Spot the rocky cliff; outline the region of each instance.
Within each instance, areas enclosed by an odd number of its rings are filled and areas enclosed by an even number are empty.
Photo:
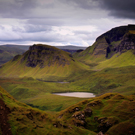
[[[70,60],[75,61],[73,60],[71,55],[65,52],[63,54],[63,51],[58,49],[57,48],[46,45],[34,45],[32,46],[31,46],[27,52],[23,55],[22,62],[25,61],[26,61],[26,66],[31,67],[36,67],[38,65],[41,67],[39,68],[44,68],[46,66],[50,66],[55,64],[65,66],[65,65],[69,65],[70,64]],[[70,58],[72,59],[69,59]]]
[[[135,50],[135,25],[128,25],[126,26],[122,26],[114,28],[98,37],[93,45],[89,47],[84,51],[79,53],[79,56],[77,53],[77,57],[86,57],[86,55],[92,55],[93,57],[104,56],[104,58],[111,58],[114,54],[119,53],[121,54],[122,53],[128,50]],[[134,54],[134,51],[133,52]]]
[[[135,25],[129,25],[127,26],[123,26],[115,28],[114,28],[111,30],[105,33],[97,38],[96,41],[98,44],[95,48],[93,52],[94,55],[97,50],[98,50],[99,46],[101,46],[104,51],[104,54],[106,51],[106,58],[112,57],[111,56],[115,53],[122,53],[128,50],[133,49],[134,51],[135,47]],[[102,45],[100,42],[104,39],[107,42]]]

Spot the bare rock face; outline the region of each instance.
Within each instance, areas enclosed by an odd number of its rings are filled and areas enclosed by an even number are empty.
[[[75,118],[72,120],[74,123],[74,125],[79,126],[83,126],[84,127],[86,123],[85,120],[85,113],[81,111],[79,111],[75,113],[72,115],[72,118]]]
[[[100,39],[102,40],[97,41],[97,45],[96,46],[93,54],[96,55],[106,55],[106,51],[108,46],[108,44],[105,38]]]
[[[72,116],[72,120],[74,124],[74,125],[79,126],[85,127],[87,123],[86,123],[85,119],[87,118],[85,117],[91,117],[92,113],[92,109],[88,107],[83,110],[85,111],[81,111],[77,110],[76,111]]]
[[[40,68],[44,68],[46,66],[51,66],[55,64],[60,65],[58,66],[63,65],[61,66],[69,65],[71,60],[67,59],[66,55],[63,54],[61,50],[57,49],[57,48],[46,45],[34,45],[30,47],[28,51],[24,54],[24,56],[22,60],[22,62],[26,60],[26,66],[30,67],[34,67],[33,68],[37,66],[37,64]],[[70,58],[73,56],[68,55],[68,57],[72,60],[74,59]]]
[[[123,38],[121,42],[118,46],[117,48],[116,46],[116,52],[122,52],[124,50],[129,50],[133,49],[134,51],[135,47],[135,35],[133,34],[127,33],[129,34],[126,34]]]
[[[127,26],[123,26],[114,28],[107,32],[103,34],[97,38],[95,43],[94,44],[94,49],[92,53],[92,54],[96,56],[97,55],[103,55],[107,58],[113,57],[112,56],[116,53],[122,53],[128,50],[134,50],[135,48],[135,25],[129,25]]]

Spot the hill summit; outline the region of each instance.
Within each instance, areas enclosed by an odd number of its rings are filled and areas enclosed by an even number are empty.
[[[114,28],[100,36],[96,39],[96,43],[97,42],[99,43],[101,40],[107,43],[103,45],[99,44],[95,47],[94,54],[98,54],[103,53],[106,55],[107,58],[113,56],[108,54],[120,52],[121,53],[125,51],[126,50],[135,49],[135,25],[129,25],[127,26],[123,26]],[[102,52],[100,47],[103,47],[104,49],[104,51]]]
[[[48,66],[54,65],[56,64],[60,66],[60,65],[64,66],[66,65],[70,65],[70,61],[75,61],[73,60],[71,55],[62,51],[61,50],[51,46],[45,45],[41,45],[41,44],[39,45],[35,45],[31,46],[27,52],[23,55],[22,62],[26,60],[26,66],[31,67],[36,67],[37,65],[41,68],[45,68],[43,67]]]
[[[40,79],[51,81],[55,81],[59,78],[67,77],[68,76],[76,71],[85,69],[89,68],[87,66],[75,60],[74,59],[70,53],[63,51],[55,47],[47,45],[39,44],[31,46],[30,46],[28,51],[27,51],[22,55],[16,55],[13,59],[1,66],[0,71],[0,76],[3,77],[16,77],[14,78],[23,77],[31,77],[35,78]]]
[[[87,62],[85,63],[96,62],[102,61],[108,59],[109,59],[115,55],[115,54],[119,54],[120,55],[130,50],[132,53],[133,55],[135,52],[135,25],[128,25],[126,26],[122,26],[114,28],[99,36],[96,40],[94,44],[82,52],[78,53],[75,54],[75,57],[80,59],[81,60]]]

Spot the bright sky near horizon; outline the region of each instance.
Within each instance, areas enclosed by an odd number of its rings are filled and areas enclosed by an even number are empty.
[[[107,31],[114,27],[131,24],[135,24],[135,10],[134,6],[135,4],[135,0],[0,0],[0,45],[5,44],[22,44],[31,45],[37,43],[43,43],[51,45],[75,45],[88,46],[92,45],[97,37]]]

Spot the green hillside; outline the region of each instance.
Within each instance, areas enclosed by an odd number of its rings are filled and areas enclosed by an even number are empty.
[[[52,94],[52,93],[63,92],[71,92],[76,91],[78,90],[73,87],[75,86],[71,86],[71,83],[67,83],[63,84],[56,82],[46,82],[40,81],[30,78],[24,78],[18,79],[20,78],[13,79],[15,78],[7,79],[2,79],[1,77],[0,82],[0,86],[1,86],[8,92],[17,100],[30,105],[31,106],[38,108],[42,110],[54,112],[58,112],[70,106],[79,102],[80,101],[84,100],[83,98],[65,97]]]
[[[135,50],[134,52],[135,46],[135,25],[130,25],[126,26],[123,26],[114,28],[98,37],[93,45],[89,47],[85,50],[81,52],[77,53],[74,54],[74,58],[75,58],[85,63],[94,69],[102,69],[108,67],[118,67],[125,66],[134,65],[134,56]],[[99,66],[96,65],[100,64],[99,65]],[[94,67],[97,66],[96,68]],[[128,60],[129,58],[129,62]]]
[[[71,123],[67,123],[60,121],[58,121],[56,117],[45,112],[40,110],[31,108],[31,107],[17,101],[11,96],[3,89],[0,86],[0,134],[3,135],[26,135],[38,135],[36,134],[45,135],[49,135],[47,134],[54,135],[60,135],[67,134],[76,135],[76,133],[80,135],[84,134],[85,135],[90,135],[88,134],[95,135],[97,134],[93,132],[85,129],[80,128],[70,124]]]
[[[51,46],[45,45],[35,45],[31,47],[30,48],[30,49],[22,55],[18,55],[16,56],[10,61],[2,66],[0,70],[0,77],[10,77],[14,78],[19,77],[31,77],[39,79],[55,81],[57,81],[57,79],[60,79],[68,76],[74,72],[76,71],[77,72],[81,70],[85,70],[89,68],[89,67],[73,59],[73,58],[70,54],[66,52]]]
[[[7,133],[11,135],[26,135],[24,134],[33,135],[41,134],[50,135],[74,135],[78,134],[82,135],[135,135],[135,60],[135,25],[128,25],[114,28],[98,37],[93,45],[87,48],[83,51],[80,50],[72,55],[69,53],[52,46],[40,44],[32,45],[26,52],[21,55],[17,55],[11,60],[1,66],[0,67],[0,135],[5,135]],[[53,94],[62,92],[90,92],[97,96],[93,98],[79,98],[59,96]]]
[[[0,116],[1,121],[0,122],[0,134],[21,135],[38,135],[36,134],[45,135],[61,135],[65,134],[69,135],[95,135],[100,132],[100,134],[104,133],[106,135],[115,135],[113,134],[122,135],[126,135],[130,134],[130,135],[135,133],[135,120],[134,122],[135,114],[134,112],[135,108],[135,96],[123,96],[119,94],[106,94],[99,97],[85,100],[78,103],[64,110],[57,114],[53,115],[37,109],[31,108],[31,107],[17,101],[4,90],[0,86],[0,107],[1,105],[0,111],[1,115]]]
[[[82,127],[89,130],[93,131],[97,133],[100,132],[100,134],[99,135],[105,134],[106,135],[130,135],[135,133],[135,112],[134,114],[135,106],[135,96],[124,96],[119,94],[109,93],[99,97],[86,100],[83,101],[75,105],[70,107],[63,111],[58,115],[58,117],[61,121],[65,121],[74,125],[78,127]]]

